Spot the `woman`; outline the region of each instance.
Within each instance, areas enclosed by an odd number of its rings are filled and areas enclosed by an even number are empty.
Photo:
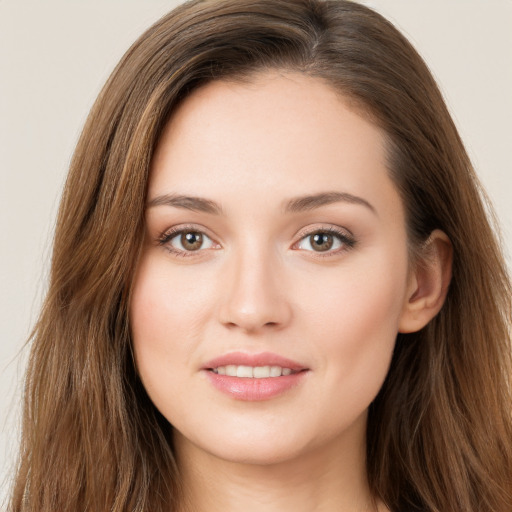
[[[34,335],[27,385],[22,451],[11,510],[274,510],[509,511],[512,505],[512,433],[510,383],[510,283],[468,158],[431,74],[411,46],[386,20],[362,5],[343,1],[210,0],[182,5],[147,31],[127,53],[110,78],[91,113],[75,153],[59,213],[48,296]]]

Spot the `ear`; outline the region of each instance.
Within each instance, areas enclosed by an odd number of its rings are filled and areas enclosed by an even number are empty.
[[[399,332],[404,333],[416,332],[423,328],[433,318],[437,315],[444,303],[452,276],[452,245],[446,234],[440,230],[434,230],[422,248],[418,258],[410,272],[407,290],[399,324]]]

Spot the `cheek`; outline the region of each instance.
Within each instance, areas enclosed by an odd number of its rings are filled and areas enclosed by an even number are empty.
[[[197,338],[199,334],[199,327],[208,311],[208,306],[210,302],[211,288],[215,285],[208,280],[202,277],[194,267],[174,268],[165,257],[160,254],[148,253],[141,260],[135,277],[130,308],[131,327],[135,345],[154,343],[161,343],[163,349],[173,352],[184,345],[178,341],[185,336],[189,341]]]
[[[325,282],[317,279],[314,290],[309,289],[309,295],[303,294],[305,298],[303,311],[311,311],[303,328],[316,342],[320,359],[318,363],[324,373],[328,388],[338,390],[346,405],[352,404],[353,410],[367,407],[376,396],[387,374],[394,347],[405,294],[407,261],[406,255],[392,254],[358,261],[358,266],[340,268],[338,276],[326,276]]]
[[[205,311],[205,301],[204,290],[194,284],[191,280],[169,272],[169,263],[159,255],[146,254],[141,260],[135,277],[130,306],[130,323],[135,359],[139,375],[150,397],[161,411],[173,403],[169,399],[169,390],[179,388],[179,383],[193,372],[195,360],[193,360],[194,348],[200,343],[202,318],[201,311]]]

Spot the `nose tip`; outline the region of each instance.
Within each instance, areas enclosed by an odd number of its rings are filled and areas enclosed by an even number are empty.
[[[250,264],[239,265],[237,270],[231,273],[230,279],[226,280],[225,294],[220,309],[220,320],[223,325],[231,329],[238,328],[250,334],[261,330],[280,329],[287,325],[291,318],[291,308],[282,281],[278,276],[279,271],[273,264],[260,262]]]
[[[264,329],[279,327],[282,323],[273,321],[266,321],[250,312],[239,312],[238,315],[230,315],[231,319],[223,322],[226,327],[231,328],[239,328],[248,333],[252,333]]]

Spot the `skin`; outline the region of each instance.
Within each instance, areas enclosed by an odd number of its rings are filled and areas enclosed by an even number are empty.
[[[386,167],[383,131],[355,112],[321,80],[292,73],[267,72],[256,75],[248,85],[217,81],[194,92],[178,109],[164,131],[154,157],[149,181],[146,242],[135,278],[131,307],[131,322],[136,362],[143,383],[154,404],[175,428],[175,448],[184,483],[184,510],[205,511],[257,510],[340,511],[387,510],[382,504],[372,504],[365,473],[365,433],[368,407],[377,394],[388,370],[397,332],[419,329],[440,309],[449,277],[449,243],[442,233],[434,233],[429,263],[414,271],[409,263],[404,208]],[[233,351],[249,353],[272,352],[298,362],[308,370],[297,386],[267,401],[241,401],[214,388],[202,369],[208,360]],[[294,199],[328,192],[350,194],[330,203],[288,212],[285,207]],[[196,203],[167,204],[169,195],[201,197],[215,203],[222,212],[201,211]],[[349,243],[333,235],[333,249],[319,252],[310,235],[332,229],[351,239]],[[196,250],[185,250],[179,234],[168,234],[174,228],[203,233],[203,244]]]

